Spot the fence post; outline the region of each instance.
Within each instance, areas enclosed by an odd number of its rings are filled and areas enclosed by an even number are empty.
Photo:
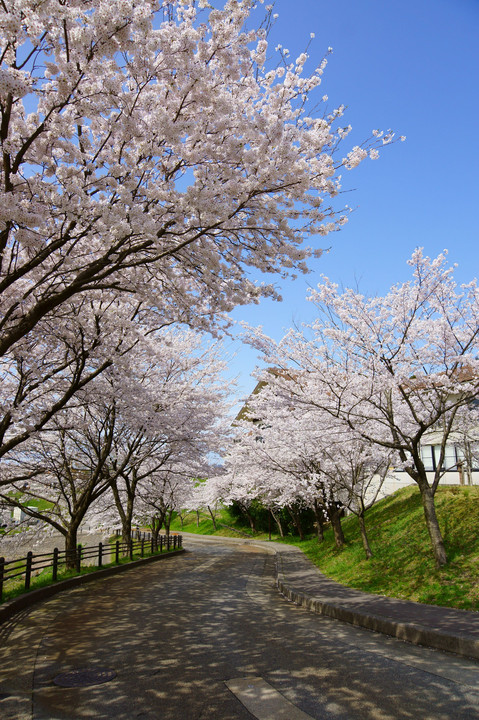
[[[164,536],[160,535],[160,554],[163,550],[163,537]]]
[[[103,547],[103,545],[101,541],[99,542],[98,551],[98,566],[101,567],[102,567]]]
[[[175,536],[177,535],[173,536],[173,549],[176,549],[177,536]]]
[[[32,564],[33,555],[32,551],[28,551],[26,559],[25,582],[25,590],[28,590],[30,587]]]
[[[133,535],[132,535],[129,540],[129,557],[132,562],[133,559],[133,546],[134,544]]]
[[[0,557],[0,601],[1,599],[3,594],[3,590],[4,572],[5,559],[4,557]]]
[[[81,570],[81,568],[82,545],[78,544],[77,548],[76,559],[76,570],[79,574]]]
[[[145,541],[144,536],[141,541],[141,557],[145,556],[144,555],[144,543]]]
[[[117,540],[115,545],[116,561],[117,565],[119,562],[119,546],[120,544],[118,540]]]
[[[53,551],[53,555],[52,574],[52,579],[53,581],[57,581],[58,566],[58,559],[59,551],[57,547],[55,547]]]
[[[155,553],[154,552],[154,539],[152,534],[151,539],[151,554]]]

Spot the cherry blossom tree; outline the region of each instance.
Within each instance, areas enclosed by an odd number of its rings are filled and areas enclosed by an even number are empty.
[[[313,251],[302,244],[309,235],[322,236],[339,227],[347,218],[328,204],[339,193],[341,168],[354,168],[369,153],[376,157],[376,147],[392,141],[392,134],[376,133],[370,141],[338,156],[338,145],[349,129],[340,126],[343,108],[317,115],[308,110],[308,99],[319,88],[326,60],[306,75],[307,53],[269,69],[265,60],[268,49],[266,28],[245,30],[254,0],[227,0],[223,9],[213,8],[203,0],[45,0],[6,0],[0,3],[0,282],[0,354],[1,358],[44,319],[74,297],[94,290],[124,292],[156,311],[161,325],[177,320],[208,328],[234,306],[277,293],[271,285],[259,286],[248,277],[250,268],[282,273],[294,268],[306,271],[305,260]]]
[[[260,376],[259,391],[249,399],[247,408],[235,422],[237,433],[226,462],[225,472],[208,482],[205,491],[225,503],[235,502],[243,508],[246,516],[250,515],[248,508],[253,503],[258,502],[270,511],[282,536],[283,530],[278,513],[283,510],[289,515],[301,539],[305,536],[301,519],[302,511],[309,509],[314,512],[320,540],[324,522],[330,520],[334,528],[336,541],[340,547],[344,542],[340,518],[341,503],[334,484],[321,469],[321,438],[324,428],[317,421],[318,411],[311,410],[305,413],[303,406],[298,413],[294,406],[293,398],[285,389],[284,385],[277,384],[277,374],[270,372]]]
[[[64,537],[67,567],[75,567],[78,530],[89,508],[109,487],[110,477],[107,467],[107,461],[111,446],[114,411],[101,418],[88,406],[80,406],[67,412],[58,413],[48,431],[31,439],[18,454],[12,454],[9,458],[7,465],[16,479],[22,470],[32,468],[32,479],[26,485],[15,479],[10,486],[10,492],[1,494],[2,500],[12,506],[22,508],[29,517],[47,523]],[[41,509],[27,506],[28,501],[33,498],[43,501]]]
[[[219,357],[220,345],[206,343],[197,333],[177,330],[162,334],[169,344],[161,350],[162,362],[142,369],[142,383],[146,383],[152,393],[151,420],[146,422],[145,402],[137,402],[127,409],[125,422],[116,429],[113,442],[113,469],[121,467],[111,485],[114,500],[122,521],[123,537],[130,537],[133,517],[145,519],[145,508],[158,509],[161,522],[153,522],[159,531],[165,519],[167,509],[175,509],[184,484],[188,490],[196,478],[209,472],[212,453],[220,454],[230,427],[227,421],[227,394],[232,389],[221,374],[226,365]],[[135,421],[131,421],[132,412],[140,417]],[[122,461],[125,454],[129,457],[127,464]]]
[[[468,417],[460,432],[455,432],[451,434],[451,441],[453,442],[460,457],[459,461],[456,466],[460,479],[460,484],[473,484],[473,472],[479,468],[479,419],[476,406],[475,412],[471,414],[475,421],[473,427],[471,421],[472,417]]]
[[[335,425],[327,431],[327,425],[323,425],[319,447],[321,473],[328,479],[330,486],[334,488],[335,496],[341,498],[341,503],[358,518],[362,543],[367,560],[374,556],[368,537],[365,519],[366,511],[371,508],[378,498],[389,471],[393,453],[387,453],[381,448],[357,436],[347,427],[341,428],[336,421]],[[328,417],[330,426],[332,418]]]
[[[229,387],[219,376],[225,365],[218,360],[218,347],[214,344],[206,345],[196,332],[175,330],[162,332],[137,343],[83,392],[75,394],[75,404],[56,414],[48,426],[25,442],[4,464],[4,473],[9,476],[9,492],[0,495],[3,501],[24,508],[27,498],[40,498],[49,504],[44,510],[26,509],[28,516],[46,521],[65,537],[66,549],[73,565],[78,529],[89,513],[90,523],[98,515],[95,506],[104,495],[100,511],[103,524],[108,503],[119,511],[125,538],[130,537],[137,493],[141,485],[143,502],[154,485],[156,478],[166,470],[169,478],[176,474],[176,487],[180,474],[177,468],[182,465],[181,477],[190,472],[189,483],[199,470],[204,471],[207,464],[205,456],[221,444],[220,416],[226,409],[224,399]]]
[[[137,309],[123,300],[110,301],[106,299],[82,298],[75,302],[64,303],[54,318],[46,317],[36,325],[35,329],[15,344],[14,350],[0,359],[0,369],[2,380],[0,387],[0,458],[6,458],[33,434],[41,432],[58,413],[73,403],[76,394],[83,391],[103,373],[115,364],[122,364],[122,357],[137,344],[142,325],[137,322]],[[0,466],[0,486],[10,483],[12,479],[9,470],[4,474]]]
[[[148,477],[149,483],[141,487],[138,494],[137,515],[139,521],[150,528],[156,546],[158,542],[158,535],[163,527],[168,536],[170,532],[170,524],[174,511],[179,513],[186,508],[190,508],[197,483],[198,458],[191,457],[188,452],[183,456],[179,454],[173,456]],[[205,462],[203,458],[201,470],[205,471]]]
[[[350,428],[360,439],[396,453],[396,467],[403,470],[418,486],[436,563],[439,567],[448,561],[435,510],[434,495],[443,473],[446,443],[459,430],[468,409],[479,393],[479,295],[476,280],[458,287],[454,280],[452,267],[448,267],[445,253],[432,260],[417,249],[409,262],[413,272],[413,280],[394,286],[385,297],[368,298],[351,289],[340,292],[337,286],[325,278],[309,296],[318,308],[318,319],[303,332],[291,331],[278,345],[258,333],[251,341],[264,352],[268,362],[280,369],[289,377],[289,392],[294,394],[295,404],[304,408],[317,407]],[[440,433],[440,458],[432,478],[428,477],[420,450],[432,432]]]

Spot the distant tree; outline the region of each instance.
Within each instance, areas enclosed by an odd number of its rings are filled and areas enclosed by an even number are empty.
[[[101,418],[89,406],[79,407],[57,414],[49,430],[25,443],[21,453],[15,454],[10,458],[7,466],[17,478],[20,472],[32,468],[32,480],[26,485],[17,481],[12,482],[8,492],[1,495],[3,502],[23,509],[30,518],[42,521],[64,536],[68,567],[75,567],[77,539],[79,528],[92,504],[109,488],[110,480],[107,463],[111,445],[114,422],[114,408]],[[29,506],[31,499],[44,501],[39,509],[33,503]]]
[[[385,452],[383,448],[359,438],[346,426],[341,429],[338,423],[331,428],[329,434],[324,424],[321,434],[321,459],[320,466],[321,472],[328,480],[328,484],[334,487],[335,495],[340,498],[342,505],[357,517],[366,558],[370,559],[373,555],[367,532],[365,517],[367,512],[379,498],[384,482],[390,470],[393,454]]]
[[[147,385],[148,400],[140,402],[138,395],[128,405],[123,398],[122,404],[126,405],[122,420],[116,427],[112,444],[113,468],[118,468],[111,485],[115,505],[121,519],[123,536],[129,538],[133,520],[144,523],[153,511],[158,511],[162,518],[160,529],[168,509],[176,509],[179,496],[184,494],[182,483],[189,490],[193,485],[195,478],[209,470],[209,455],[221,452],[229,427],[226,421],[227,409],[226,396],[230,387],[221,375],[225,365],[219,358],[219,345],[213,344],[207,345],[198,333],[177,330],[163,333],[155,364],[141,367],[140,385]],[[129,462],[122,462],[126,455]]]
[[[138,337],[144,328],[139,319],[138,307],[126,302],[125,298],[113,300],[88,298],[84,297],[64,304],[54,318],[46,317],[5,356],[0,361],[0,458],[6,458],[32,436],[44,430],[59,412],[75,404],[76,395],[85,391],[89,385],[114,366],[125,368],[124,356],[138,343]],[[0,486],[10,483],[12,479],[10,471],[0,466]]]
[[[340,426],[347,425],[357,437],[395,454],[397,467],[407,473],[418,486],[436,563],[439,567],[448,561],[435,510],[434,496],[443,471],[447,443],[459,430],[467,415],[465,411],[479,395],[479,292],[475,280],[460,287],[456,285],[444,254],[431,261],[416,249],[409,263],[413,270],[413,280],[394,286],[385,297],[367,298],[350,289],[341,292],[326,277],[310,295],[318,310],[318,318],[305,332],[291,331],[278,345],[258,333],[250,341],[264,351],[267,361],[284,372],[277,377],[286,384],[297,408],[317,408],[337,419]],[[431,481],[428,476],[420,450],[432,432],[439,433],[439,459]]]
[[[261,390],[250,397],[246,408],[235,422],[236,430],[235,440],[227,456],[223,473],[210,479],[203,491],[203,497],[238,504],[254,530],[254,521],[251,509],[258,505],[268,510],[282,535],[284,530],[280,515],[293,525],[300,538],[304,537],[303,521],[308,512],[314,513],[320,538],[324,521],[331,520],[339,546],[345,541],[342,533],[338,499],[335,495],[334,485],[320,470],[321,445],[313,437],[315,426],[310,414],[306,417],[304,412],[296,413],[291,396],[284,392],[277,393],[275,373],[264,373],[259,384]]]
[[[58,413],[41,432],[31,436],[16,452],[11,452],[3,465],[4,483],[9,487],[0,496],[4,503],[24,508],[29,517],[43,520],[63,535],[71,564],[73,564],[79,526],[88,516],[90,524],[105,525],[107,517],[114,526],[118,521],[111,512],[114,507],[120,514],[124,533],[129,538],[139,484],[143,485],[143,501],[146,487],[152,487],[159,472],[185,463],[185,456],[189,455],[187,467],[193,475],[207,466],[206,457],[221,434],[218,421],[224,408],[223,399],[228,388],[218,377],[223,365],[218,362],[216,346],[204,347],[196,333],[176,330],[150,336],[147,341],[134,345],[122,359],[124,367],[113,366],[81,393],[76,394],[74,404]],[[46,500],[41,510],[25,508],[31,498]],[[102,497],[109,500],[102,504],[99,516],[94,509]]]

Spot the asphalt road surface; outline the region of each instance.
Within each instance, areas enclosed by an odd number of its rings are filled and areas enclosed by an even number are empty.
[[[274,585],[274,555],[249,544],[230,546],[211,541],[187,539],[187,553],[69,591],[24,612],[0,628],[0,719],[11,720],[115,719],[120,720],[280,720],[472,720],[479,717],[479,664],[462,658],[414,646],[313,614],[281,598]],[[86,668],[109,682],[81,687],[60,687],[52,681],[60,675],[87,681]]]

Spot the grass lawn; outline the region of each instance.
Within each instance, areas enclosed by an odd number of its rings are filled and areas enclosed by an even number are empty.
[[[298,538],[288,537],[284,541],[297,545],[329,577],[349,586],[374,593],[426,603],[479,611],[479,487],[442,486],[437,490],[436,507],[449,561],[447,566],[439,570],[435,566],[418,490],[414,487],[408,487],[377,503],[366,515],[366,524],[374,557],[366,561],[357,521],[353,515],[342,520],[347,545],[341,550],[335,549],[332,531],[326,529],[324,541],[320,544],[314,536],[301,543]],[[201,514],[200,525],[196,528],[196,515],[192,513],[186,519],[183,531],[220,535],[239,535],[233,531],[223,528],[215,532],[211,518]],[[227,509],[222,509],[217,521],[250,533],[249,527],[242,526],[229,517]],[[177,518],[171,528],[181,532],[181,523]],[[255,538],[267,540],[267,535],[256,534]],[[272,535],[273,540],[280,540],[279,536]]]
[[[226,537],[250,537],[256,539],[267,539],[267,535],[262,535],[259,533],[253,533],[249,527],[245,525],[236,518],[233,518],[228,511],[228,508],[222,508],[215,512],[215,518],[217,526],[216,531],[211,517],[207,512],[201,511],[198,522],[196,512],[187,513],[182,525],[178,516],[173,519],[170,526],[171,531],[180,533],[185,532],[206,535],[214,535]]]
[[[479,610],[479,487],[462,488],[450,486],[439,488],[436,495],[436,507],[449,561],[448,565],[439,570],[435,567],[419,494],[416,488],[406,488],[378,503],[365,517],[374,555],[370,561],[365,559],[356,518],[346,518],[343,524],[347,541],[347,547],[341,551],[335,550],[330,531],[322,545],[310,540],[303,544],[304,551],[328,576],[350,586],[370,592],[426,603],[468,609]]]

